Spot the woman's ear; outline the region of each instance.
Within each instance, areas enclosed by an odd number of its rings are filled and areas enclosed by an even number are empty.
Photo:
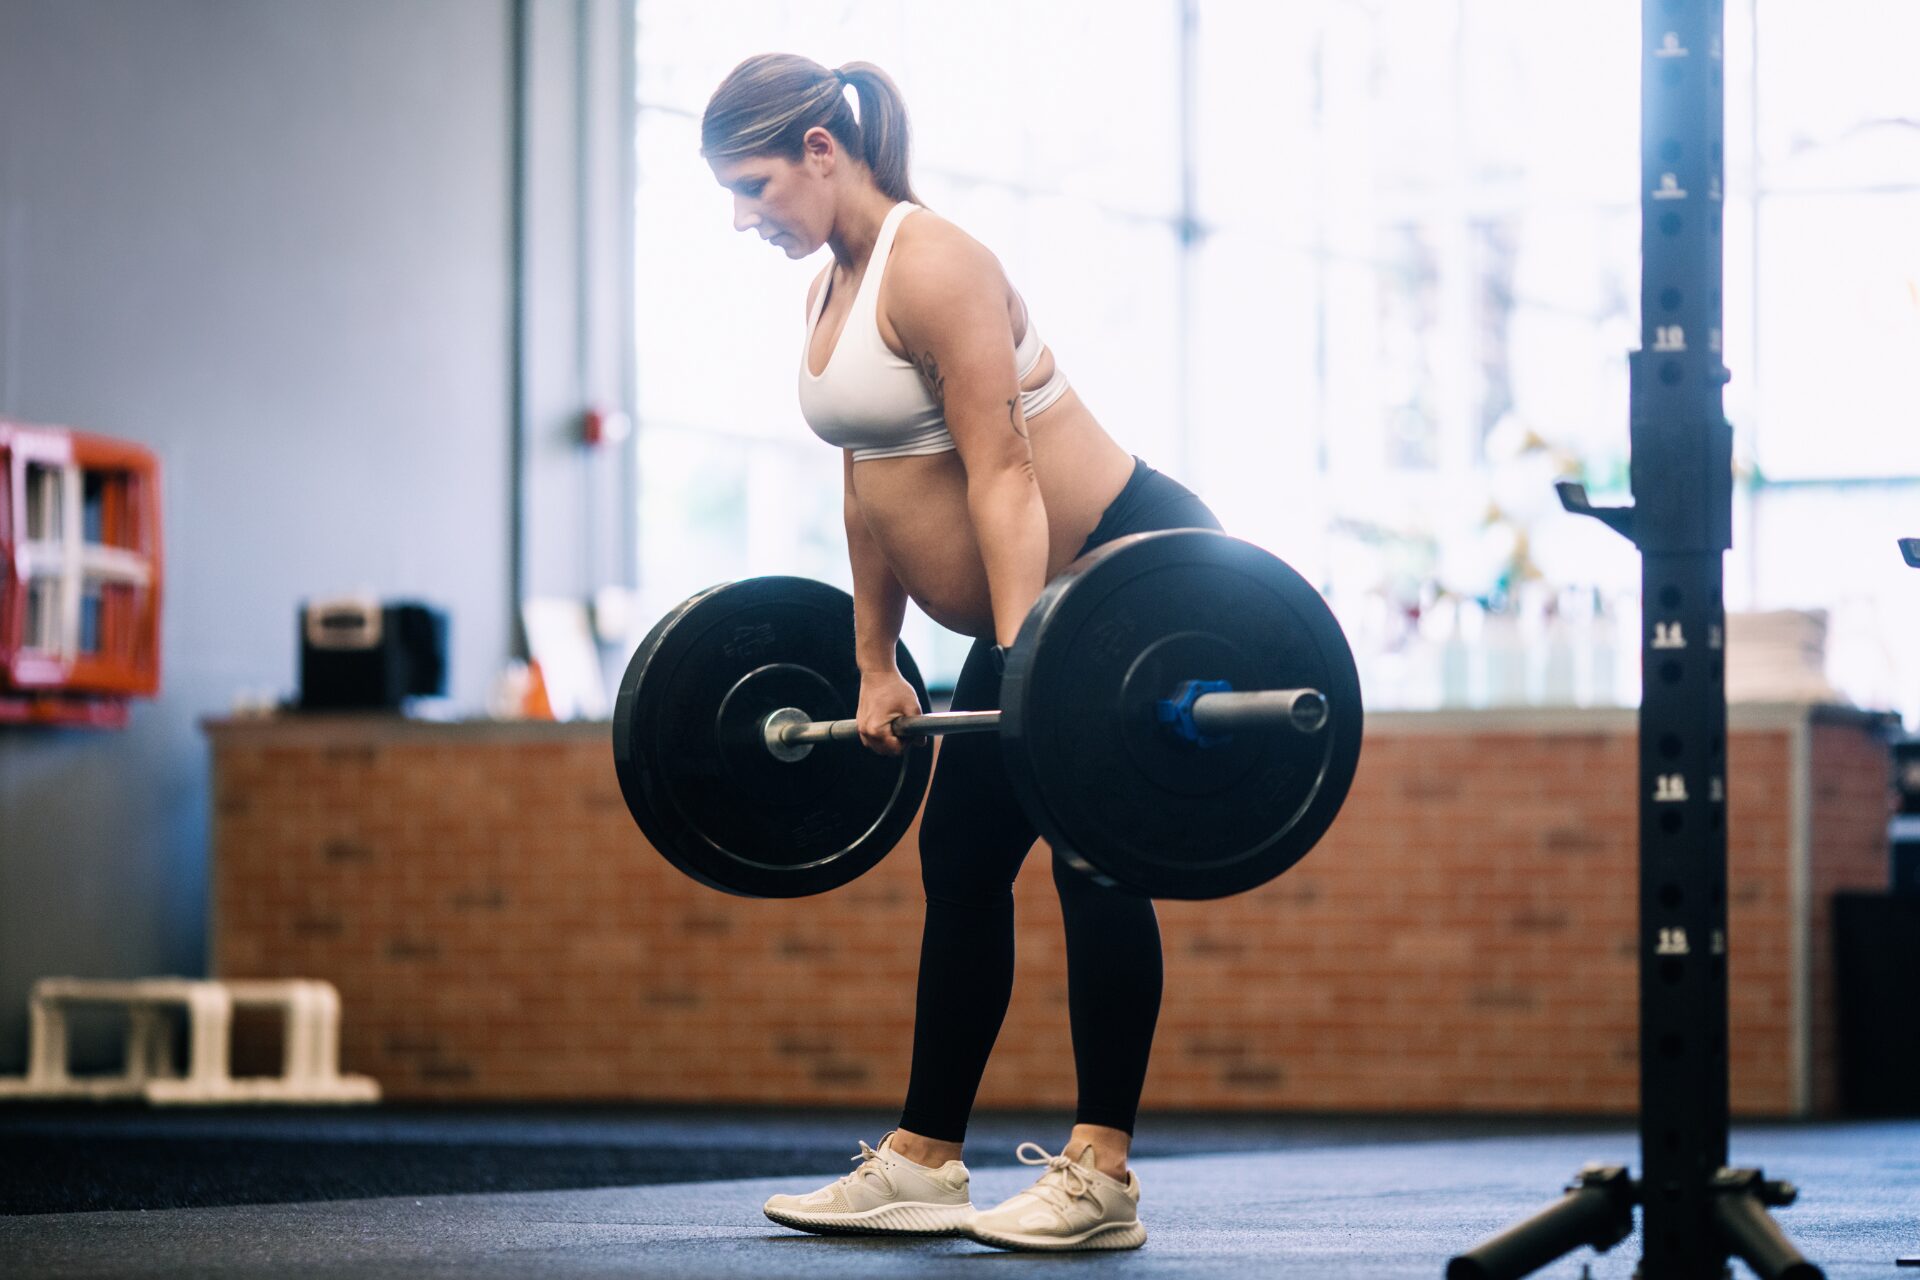
[[[807,131],[802,140],[803,154],[807,161],[820,167],[822,173],[830,175],[839,155],[839,144],[830,131],[822,126],[815,126]]]

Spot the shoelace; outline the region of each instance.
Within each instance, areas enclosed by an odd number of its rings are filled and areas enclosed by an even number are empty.
[[[896,1188],[890,1173],[883,1159],[883,1152],[868,1145],[864,1140],[859,1140],[860,1153],[850,1158],[860,1166],[851,1174],[847,1175],[848,1180],[870,1174],[877,1175],[886,1187],[889,1195],[895,1194]],[[882,1146],[887,1141],[883,1135]]]
[[[1082,1167],[1064,1155],[1051,1155],[1036,1143],[1024,1141],[1015,1151],[1020,1163],[1033,1166],[1043,1166],[1048,1170],[1028,1192],[1064,1211],[1074,1199],[1089,1196],[1095,1185]],[[1031,1158],[1028,1154],[1029,1147],[1035,1154]]]

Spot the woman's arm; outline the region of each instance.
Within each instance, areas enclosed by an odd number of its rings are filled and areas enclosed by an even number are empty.
[[[887,313],[910,358],[942,408],[967,476],[967,503],[990,589],[996,642],[1009,646],[1045,584],[1050,534],[1034,470],[1021,403],[1005,277],[997,260],[986,249],[954,229],[945,228],[905,253],[895,245],[895,266],[887,274]]]
[[[853,489],[853,450],[843,450],[843,515],[854,587],[856,660],[862,674],[896,675],[895,649],[903,622],[907,593],[875,543]],[[808,291],[806,316],[811,319],[813,303],[832,271],[831,264],[816,277]]]
[[[844,518],[854,587],[856,659],[862,674],[888,675],[896,673],[895,648],[903,622],[907,594],[875,542],[854,493],[852,450],[844,453]]]

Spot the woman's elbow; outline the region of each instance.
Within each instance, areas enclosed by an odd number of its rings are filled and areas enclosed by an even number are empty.
[[[1037,478],[1031,455],[1024,449],[1016,453],[1009,453],[986,461],[970,462],[967,469],[967,485],[969,496],[988,494],[992,495],[1019,494],[1027,491],[1038,492]]]

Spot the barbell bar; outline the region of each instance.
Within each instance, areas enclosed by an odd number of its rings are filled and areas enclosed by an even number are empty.
[[[1189,698],[1185,687],[1157,705],[1160,719],[1180,734],[1180,726],[1190,726],[1181,736],[1212,746],[1211,737],[1240,728],[1286,727],[1305,734],[1319,733],[1326,725],[1329,713],[1326,696],[1316,689],[1294,689],[1205,692]],[[786,763],[804,759],[814,744],[859,740],[858,722],[854,719],[815,721],[802,709],[787,706],[769,713],[762,725],[762,735],[769,753]],[[890,725],[895,736],[904,739],[974,732],[998,732],[1003,713],[992,711],[940,712],[894,718]]]

